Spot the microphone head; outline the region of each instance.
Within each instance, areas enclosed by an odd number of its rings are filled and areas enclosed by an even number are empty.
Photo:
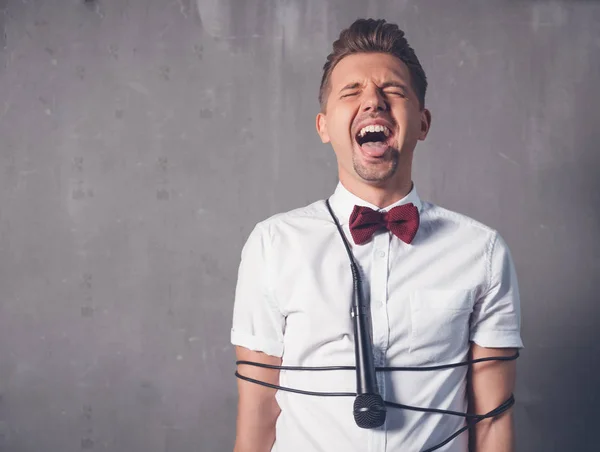
[[[370,429],[379,427],[385,422],[386,416],[386,408],[382,398],[379,394],[360,394],[355,398],[353,411],[356,424],[361,428]]]

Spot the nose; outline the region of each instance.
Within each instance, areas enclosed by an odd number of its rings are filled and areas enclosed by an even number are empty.
[[[382,92],[375,86],[365,90],[364,95],[364,99],[362,109],[365,112],[387,111],[390,108]]]

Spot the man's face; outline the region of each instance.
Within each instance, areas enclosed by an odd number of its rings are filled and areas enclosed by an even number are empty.
[[[337,157],[342,183],[350,178],[355,181],[382,187],[393,184],[410,182],[413,151],[418,140],[423,140],[427,134],[430,122],[429,111],[420,108],[419,101],[412,87],[409,70],[401,60],[391,55],[380,53],[360,53],[344,57],[331,72],[329,90],[325,110],[317,115],[317,130],[324,144],[330,141]]]

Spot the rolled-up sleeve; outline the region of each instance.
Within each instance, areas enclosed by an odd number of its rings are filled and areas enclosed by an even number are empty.
[[[487,254],[487,288],[481,297],[476,301],[471,319],[470,332],[470,340],[483,347],[496,348],[523,348],[523,344],[520,331],[521,327],[520,298],[517,277],[510,251],[501,236],[496,233],[489,243]]]
[[[283,335],[285,320],[273,295],[272,284],[272,276],[271,242],[267,229],[260,222],[252,231],[242,250],[236,287],[231,334],[231,344],[249,349],[265,353],[272,356],[281,357],[283,353]]]

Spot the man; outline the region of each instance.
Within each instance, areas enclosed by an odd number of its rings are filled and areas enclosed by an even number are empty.
[[[364,295],[370,306],[375,365],[420,367],[460,362],[470,359],[513,355],[521,346],[518,284],[509,250],[497,232],[471,219],[420,199],[410,176],[416,142],[426,139],[432,118],[425,106],[426,77],[419,61],[396,25],[374,20],[358,20],[342,32],[324,66],[316,128],[323,143],[331,143],[338,161],[339,183],[329,202],[348,240],[364,281]],[[279,366],[351,366],[355,364],[352,320],[350,314],[353,287],[347,252],[324,200],[259,222],[244,247],[239,271],[231,337],[239,359]],[[437,445],[466,424],[462,417],[388,408],[385,425],[371,430],[357,427],[352,416],[353,397],[316,397],[284,392],[239,380],[239,401],[235,452],[329,452],[335,450],[347,452],[421,451]],[[509,398],[515,383],[515,360],[486,362],[431,372],[377,372],[378,388],[384,400],[414,406],[483,414],[490,412]],[[323,392],[356,392],[356,375],[350,370],[319,372],[276,370],[240,364],[240,375],[286,387]],[[471,437],[463,433],[438,450],[457,452],[510,452],[514,450],[512,410],[478,423]],[[365,218],[376,218],[374,234]]]

